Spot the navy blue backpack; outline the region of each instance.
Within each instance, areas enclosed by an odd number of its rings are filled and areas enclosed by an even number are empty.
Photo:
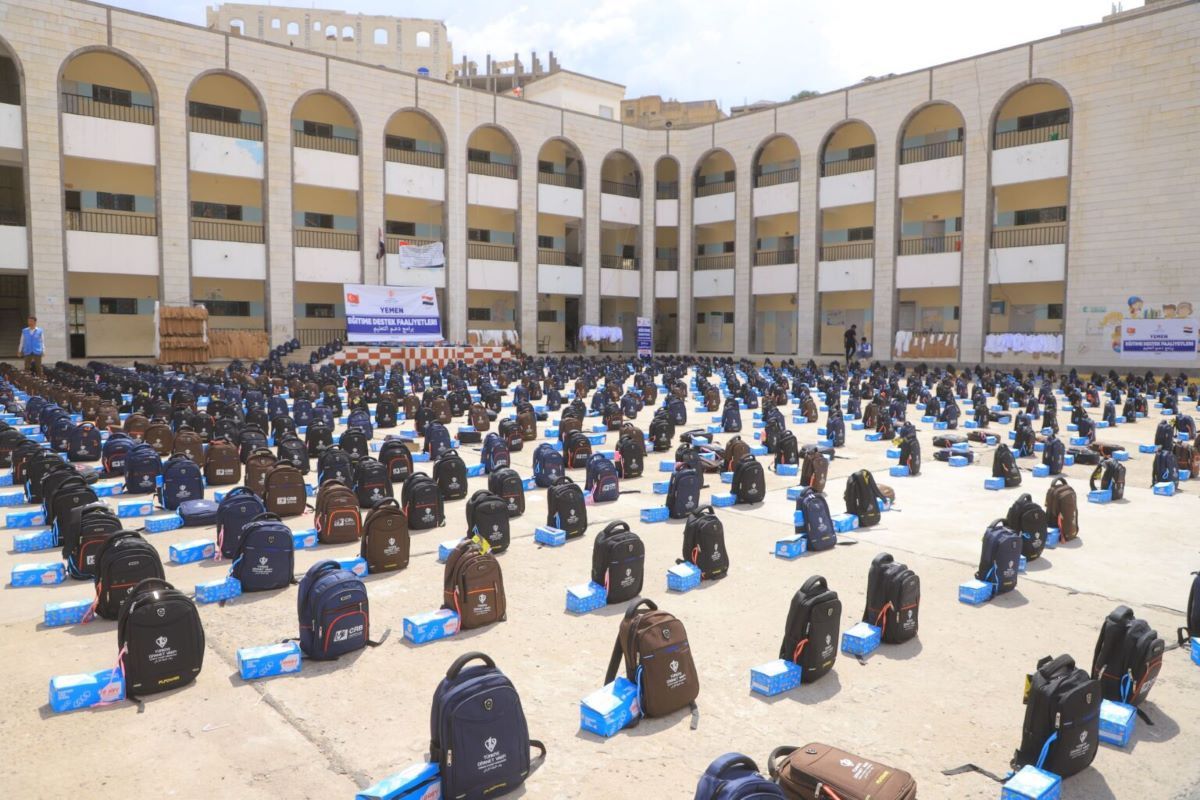
[[[591,493],[593,502],[609,502],[617,500],[620,494],[619,483],[619,473],[613,461],[603,454],[597,453],[591,456],[587,462],[585,478],[585,491]]]
[[[281,416],[288,416],[288,409],[286,401],[282,396],[273,396],[269,398],[267,405],[268,411],[268,417],[273,418]]]
[[[152,446],[139,442],[126,453],[124,471],[125,479],[124,490],[126,494],[151,494],[156,491],[158,478],[161,472],[162,464],[160,457]]]
[[[369,604],[365,585],[361,579],[352,572],[341,567],[337,561],[321,560],[310,567],[300,582],[297,597],[297,607],[299,626],[299,644],[305,656],[315,660],[331,660],[364,647],[380,644],[370,640]]]
[[[700,475],[694,467],[681,463],[671,475],[668,490],[666,503],[671,519],[682,519],[687,517],[699,507],[699,497],[702,483]]]
[[[735,400],[733,403],[726,402],[723,411],[721,421],[722,428],[725,433],[739,433],[742,429],[742,422],[738,405]]]
[[[245,526],[251,521],[266,511],[265,503],[253,491],[245,487],[236,487],[228,492],[219,503],[217,514],[218,551],[221,557],[228,558],[235,557],[239,549]]]
[[[360,428],[368,440],[373,437],[373,427],[370,415],[366,410],[358,409],[350,413],[347,419],[347,428]]]
[[[243,592],[265,591],[287,587],[294,581],[294,542],[291,530],[277,515],[265,512],[258,515],[243,527],[243,534],[229,574],[240,582]]]
[[[298,427],[301,426],[307,427],[311,421],[313,416],[312,403],[306,399],[297,399],[293,401],[292,412],[292,417]]]
[[[446,426],[440,422],[432,421],[426,425],[424,436],[424,451],[429,454],[430,458],[435,460],[445,451],[452,449],[451,438]]]
[[[181,503],[204,498],[205,487],[201,468],[184,454],[170,456],[163,468],[163,479],[158,491],[159,501],[163,508],[171,510],[177,509]]]
[[[102,445],[100,431],[93,422],[83,422],[73,426],[68,435],[68,459],[73,462],[87,462],[100,460],[102,451]]]
[[[677,426],[683,426],[687,424],[687,416],[686,405],[681,398],[674,396],[669,396],[665,405],[672,423]]]
[[[511,466],[511,457],[506,439],[494,432],[489,432],[484,440],[481,457],[481,462],[487,474]]]
[[[694,796],[694,800],[770,800],[786,798],[779,786],[759,773],[756,763],[747,756],[737,753],[727,753],[714,760],[702,775]]]
[[[558,478],[565,476],[565,463],[561,452],[557,450],[549,443],[543,443],[535,450],[533,460],[533,472],[536,485],[542,488],[550,487]]]
[[[796,502],[796,509],[803,512],[804,524],[795,526],[796,533],[803,533],[807,540],[807,548],[811,553],[835,548],[837,540],[828,503],[824,495],[808,487],[804,487]]]

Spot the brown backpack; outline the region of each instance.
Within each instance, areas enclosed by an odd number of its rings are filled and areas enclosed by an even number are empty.
[[[406,517],[394,498],[386,498],[377,502],[368,513],[364,521],[360,550],[361,557],[366,560],[369,574],[400,570],[408,567],[410,555],[410,537]]]
[[[135,439],[140,439],[146,431],[151,425],[150,420],[144,415],[140,413],[132,413],[125,419],[123,427],[125,432]]]
[[[768,765],[771,778],[776,781],[787,798],[815,798],[826,795],[844,800],[917,800],[917,784],[911,774],[861,757],[824,744],[813,743],[800,747],[781,747],[774,750],[769,757]]]
[[[811,396],[807,396],[803,404],[803,413],[809,423],[814,423],[818,421],[819,417],[819,412],[817,404]]]
[[[450,424],[452,420],[451,410],[448,401],[443,397],[437,397],[431,402],[430,407],[437,421],[445,425]]]
[[[523,441],[535,441],[537,437],[536,416],[532,410],[525,410],[517,415],[517,424]]]
[[[208,446],[205,458],[204,469],[205,479],[208,486],[234,485],[241,482],[242,467],[236,446],[223,439],[213,439]]]
[[[84,399],[81,405],[82,418],[86,421],[96,422],[97,418],[98,412],[102,402],[101,397],[94,395],[87,395]]]
[[[315,515],[315,526],[318,532],[319,541],[324,544],[354,542],[360,538],[362,526],[357,497],[353,490],[338,480],[326,480],[319,487],[316,498]]]
[[[121,423],[118,408],[114,405],[110,403],[102,403],[97,410],[95,421],[96,425],[101,428],[111,430],[120,428]]]
[[[581,431],[583,421],[580,417],[568,416],[561,419],[559,423],[559,440],[565,442],[569,434],[574,431]]]
[[[263,496],[265,505],[268,511],[282,517],[296,516],[304,512],[306,504],[306,487],[302,474],[293,464],[285,462],[272,465],[265,474]]]
[[[662,717],[689,706],[697,714],[695,702],[699,692],[699,683],[686,631],[681,621],[669,613],[660,610],[652,600],[637,598],[630,603],[621,622],[604,683],[608,684],[614,680],[623,660],[627,679],[639,685],[642,693],[642,709],[646,717]]]
[[[168,424],[161,422],[153,422],[144,432],[142,437],[144,442],[154,447],[159,456],[166,456],[171,454],[174,440],[174,435]]]
[[[251,452],[245,463],[245,473],[246,479],[244,485],[260,497],[264,496],[265,490],[265,479],[268,471],[277,464],[277,458],[271,450],[264,448],[258,448]]]
[[[724,462],[723,471],[728,472],[733,470],[733,466],[739,462],[744,456],[752,454],[751,446],[739,436],[734,436],[727,443],[724,449]]]
[[[874,428],[878,420],[879,410],[875,401],[871,401],[863,408],[862,421],[865,428]]]
[[[829,462],[819,451],[810,449],[804,451],[801,456],[802,465],[801,470],[801,485],[811,488],[817,492],[824,492],[828,471]]]
[[[705,390],[704,395],[707,412],[716,412],[720,410],[721,404],[721,396],[717,387],[709,385]]]
[[[1047,491],[1045,506],[1048,526],[1059,528],[1061,541],[1070,541],[1076,538],[1079,532],[1077,497],[1073,488],[1069,486],[1065,478],[1059,476],[1054,479]]]
[[[647,381],[642,391],[642,399],[645,406],[652,408],[656,405],[657,397],[657,386],[651,381]]]
[[[468,630],[486,626],[506,619],[506,603],[502,573],[499,562],[491,553],[484,553],[477,542],[465,538],[455,548],[447,559],[444,572],[444,594],[443,607],[455,611],[459,616],[461,629]]]
[[[187,456],[202,468],[205,466],[205,449],[203,441],[200,435],[194,431],[186,428],[181,430],[175,435],[172,450],[172,454],[183,454]]]
[[[421,406],[420,398],[415,394],[409,394],[404,396],[403,403],[404,414],[408,420],[415,420],[418,412]]]
[[[468,423],[472,426],[479,432],[487,432],[490,428],[490,420],[486,408],[480,403],[474,403],[469,407],[468,416]]]

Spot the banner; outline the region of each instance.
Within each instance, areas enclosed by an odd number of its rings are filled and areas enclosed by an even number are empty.
[[[651,319],[639,316],[636,320],[637,332],[636,336],[637,352],[638,356],[651,356],[653,351]]]
[[[348,342],[394,343],[439,342],[443,340],[436,292],[434,288],[375,285],[344,284],[344,294]]]
[[[1120,322],[1121,342],[1121,358],[1131,360],[1182,361],[1195,360],[1197,355],[1197,319],[1125,319]]]
[[[398,249],[400,269],[423,268],[441,268],[445,264],[443,243],[439,241],[426,244],[418,244],[406,243],[402,240]]]

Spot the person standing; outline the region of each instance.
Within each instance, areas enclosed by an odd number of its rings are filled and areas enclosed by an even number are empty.
[[[18,356],[24,358],[27,371],[36,375],[42,375],[42,360],[44,353],[43,330],[37,326],[37,320],[36,316],[29,316],[28,321],[28,327],[22,330],[18,352]]]
[[[858,346],[858,340],[856,324],[852,324],[844,333],[844,346],[846,361],[848,365],[853,360]]]

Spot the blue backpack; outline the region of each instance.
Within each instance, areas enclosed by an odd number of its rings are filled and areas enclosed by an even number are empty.
[[[245,487],[236,487],[228,492],[219,503],[217,514],[217,526],[218,548],[220,556],[224,558],[234,558],[238,552],[246,525],[260,515],[266,513],[266,506],[257,494]]]
[[[829,439],[834,447],[840,447],[845,445],[845,425],[844,418],[839,414],[828,419],[826,425],[826,438]]]
[[[487,474],[503,468],[511,466],[511,459],[507,441],[496,433],[492,432],[487,434],[482,447],[481,461]]]
[[[536,485],[542,488],[546,488],[565,475],[565,463],[561,452],[548,443],[543,443],[535,450],[533,460],[533,472]]]
[[[689,465],[682,464],[672,473],[669,484],[666,503],[671,519],[682,519],[687,517],[699,507],[699,498],[701,487],[701,477],[695,468]]]
[[[105,472],[108,476],[123,475],[127,455],[135,443],[131,437],[122,432],[113,432],[103,444],[101,458]]]
[[[297,602],[299,629],[299,644],[305,656],[317,660],[329,660],[376,643],[369,640],[369,605],[365,584],[358,576],[331,560],[321,560],[310,567],[299,583]]]
[[[437,459],[443,451],[452,449],[451,438],[446,427],[441,422],[431,421],[426,426],[424,436],[424,451],[429,454],[431,459]]]
[[[759,773],[756,763],[747,756],[737,753],[729,753],[719,757],[712,762],[701,777],[694,796],[694,800],[769,800],[786,798],[779,786]]]
[[[356,427],[361,429],[368,440],[373,437],[373,427],[370,415],[366,410],[358,409],[350,413],[347,419],[347,427],[350,428]]]
[[[269,398],[267,406],[268,410],[268,416],[272,419],[279,416],[288,416],[288,409],[286,401],[282,396],[273,396]]]
[[[528,727],[519,696],[510,680],[498,669],[491,658],[479,652],[469,652],[455,660],[438,686],[433,697],[431,715],[430,761],[440,767],[443,798],[480,798],[507,794],[522,785],[536,764],[530,757],[530,747],[539,749],[538,763],[545,759],[546,747],[540,742],[529,738]],[[480,697],[487,697],[487,713],[479,713]],[[483,665],[466,666],[473,660],[483,661]]]
[[[837,540],[830,510],[825,496],[809,487],[804,487],[796,501],[796,509],[803,512],[803,524],[794,526],[797,534],[803,533],[806,537],[808,551],[815,552],[831,549],[836,546]]]
[[[294,581],[294,542],[291,530],[275,514],[261,513],[244,526],[242,538],[229,574],[240,582],[243,592],[265,591],[287,587]]]
[[[160,503],[164,509],[176,510],[182,502],[203,499],[205,487],[201,468],[187,456],[180,454],[169,457],[163,468],[163,480],[158,492]]]
[[[742,431],[742,423],[739,409],[736,403],[731,404],[727,402],[722,413],[722,428],[725,433],[736,433]]]
[[[617,500],[620,494],[618,471],[613,461],[604,455],[597,453],[589,458],[586,469],[585,482],[585,491],[591,493],[593,502],[608,502]]]
[[[150,494],[156,491],[158,478],[161,473],[162,465],[161,459],[153,447],[147,444],[138,442],[126,453],[124,473],[125,479],[124,490],[126,494]]]
[[[545,391],[545,403],[548,411],[555,411],[562,407],[562,398],[561,394],[557,388],[551,387]]]
[[[54,417],[47,432],[47,438],[54,450],[58,452],[69,453],[71,436],[75,426],[67,413],[60,413]]]
[[[293,401],[292,412],[292,417],[297,426],[308,426],[311,421],[313,413],[312,408],[312,403],[306,399],[298,399]]]
[[[677,426],[683,426],[687,424],[687,416],[686,405],[682,399],[671,395],[667,400],[665,405],[672,423]]]
[[[335,415],[332,408],[323,404],[319,404],[311,408],[311,417],[309,423],[309,427],[319,421],[331,429],[334,427]]]
[[[87,462],[99,460],[102,453],[102,445],[100,431],[93,422],[83,422],[74,426],[69,433],[67,451],[69,460],[73,462]]]

